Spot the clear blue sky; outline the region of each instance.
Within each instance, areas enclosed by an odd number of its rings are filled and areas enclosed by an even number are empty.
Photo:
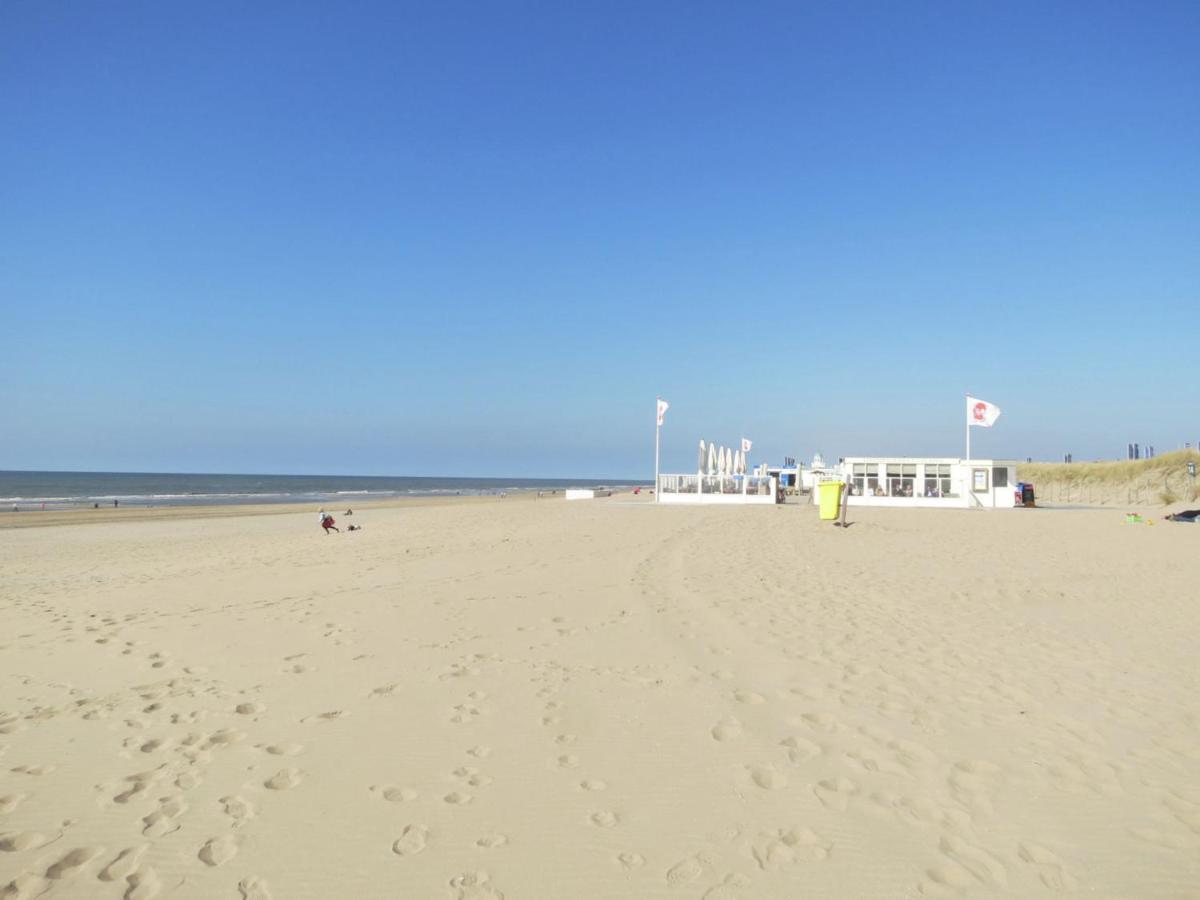
[[[0,6],[0,280],[2,468],[634,477],[652,472],[654,395],[669,398],[663,468],[691,468],[697,438],[755,439],[755,456],[961,453],[965,390],[1003,407],[997,427],[974,432],[977,456],[1116,456],[1133,439],[1167,449],[1200,438],[1196,372],[1200,280],[1200,3],[1169,3],[368,3],[9,3]]]

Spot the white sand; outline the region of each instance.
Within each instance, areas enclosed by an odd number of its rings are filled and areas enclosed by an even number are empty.
[[[137,521],[0,530],[0,887],[0,897],[151,898],[740,898],[972,896],[1200,897],[1200,525],[1126,526],[1115,512],[861,510],[845,533],[816,521],[814,509],[665,509],[628,498],[569,504],[556,500],[422,506],[361,512],[362,533],[323,536],[312,513],[218,519]]]

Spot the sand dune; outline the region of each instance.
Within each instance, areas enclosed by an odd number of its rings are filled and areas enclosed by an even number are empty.
[[[679,510],[619,497],[604,501],[431,504],[367,511],[355,517],[365,531],[325,537],[305,513],[21,528],[0,536],[0,898],[702,898],[1079,896],[1170,899],[1200,895],[1200,674],[1196,661],[1199,528],[1127,526],[1113,512],[861,510],[847,532],[817,522],[812,508]]]

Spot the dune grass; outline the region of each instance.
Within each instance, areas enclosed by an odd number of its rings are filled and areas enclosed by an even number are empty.
[[[1018,479],[1034,484],[1040,496],[1050,497],[1064,492],[1068,499],[1093,502],[1112,502],[1131,501],[1169,505],[1180,500],[1195,500],[1195,484],[1187,473],[1187,462],[1195,462],[1200,469],[1200,450],[1180,450],[1162,454],[1151,459],[1065,463],[1028,463],[1018,465]]]

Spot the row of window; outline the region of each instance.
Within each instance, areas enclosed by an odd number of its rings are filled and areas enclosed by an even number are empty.
[[[956,496],[952,489],[949,464],[922,464],[922,479],[918,481],[917,463],[889,463],[882,466],[876,463],[855,463],[853,467],[850,490],[852,495],[912,497],[919,486],[920,496],[933,497]]]
[[[850,488],[851,495],[906,497],[920,496],[929,497],[951,497],[958,496],[952,485],[951,464],[943,463],[887,463],[882,466],[877,463],[854,463]],[[972,472],[972,490],[987,492],[987,469],[977,469]],[[1005,487],[1008,483],[1008,470],[1004,466],[991,469],[994,487]],[[918,478],[918,467],[922,470]]]

